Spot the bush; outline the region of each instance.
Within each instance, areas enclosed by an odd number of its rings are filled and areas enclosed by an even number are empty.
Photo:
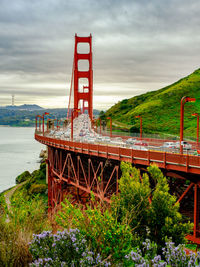
[[[126,254],[124,261],[123,266],[157,266],[161,267],[168,266],[185,267],[192,266],[190,267],[199,266],[200,262],[200,253],[198,252],[197,254],[193,253],[186,255],[186,253],[184,250],[184,246],[179,244],[176,248],[174,244],[174,243],[170,241],[166,242],[166,246],[162,249],[162,251],[161,255],[157,255],[157,252],[155,248],[155,244],[151,243],[150,240],[146,240],[143,244],[142,250],[138,249],[132,250],[127,256]]]
[[[38,235],[34,235],[34,237],[30,245],[30,251],[33,257],[34,262],[30,265],[33,266],[86,266],[107,266],[110,264],[105,261],[101,261],[101,257],[99,254],[95,256],[93,252],[89,251],[86,240],[83,236],[78,229],[70,229],[69,231],[65,230],[54,235],[48,231],[42,233]]]
[[[149,173],[156,183],[155,188],[151,189],[148,175],[144,174],[142,178],[140,175],[140,171],[130,165],[132,164],[122,162],[121,165],[122,175],[119,184],[120,193],[115,197],[113,197],[112,209],[117,210],[116,214],[118,214],[118,221],[120,222],[126,219],[133,230],[138,233],[138,234],[143,241],[148,237],[158,245],[160,249],[165,243],[166,237],[171,239],[177,244],[185,242],[185,235],[189,233],[193,226],[191,223],[182,223],[182,217],[178,210],[179,210],[179,204],[176,204],[176,198],[169,193],[169,188],[167,180],[157,166],[151,165],[148,169]]]
[[[24,172],[18,176],[16,178],[16,184],[19,184],[27,180],[32,177],[29,171],[26,171]]]
[[[43,184],[32,184],[29,190],[28,189],[28,194],[31,194],[29,195],[33,194],[33,195],[37,194],[41,194],[45,193],[47,189],[47,185]]]
[[[41,163],[40,165],[40,169],[36,171],[33,172],[33,180],[41,183],[42,182],[46,183],[46,163]]]
[[[62,202],[62,210],[57,218],[57,221],[59,225],[65,228],[78,228],[83,235],[84,235],[93,251],[96,253],[100,253],[103,257],[107,257],[111,254],[114,261],[118,261],[126,255],[130,250],[132,245],[133,237],[129,225],[117,222],[116,215],[112,214],[109,209],[105,209],[99,204],[96,205],[96,207],[92,208],[88,205],[86,209],[82,206],[78,205],[73,206],[67,198],[63,204]]]

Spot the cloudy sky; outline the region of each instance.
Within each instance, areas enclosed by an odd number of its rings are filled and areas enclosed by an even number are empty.
[[[55,0],[0,0],[0,105],[6,105],[11,104],[11,95],[15,94],[15,104],[36,104],[46,107],[66,107],[68,102],[74,46],[74,35],[87,36],[91,33],[93,37],[94,98],[94,107],[100,109],[106,109],[120,100],[163,87],[189,74],[200,67],[200,0],[194,0]]]

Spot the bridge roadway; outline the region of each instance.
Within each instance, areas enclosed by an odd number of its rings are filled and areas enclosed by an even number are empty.
[[[152,163],[156,163],[159,168],[175,171],[193,174],[200,174],[200,157],[192,155],[186,154],[182,154],[166,152],[150,150],[145,151],[122,147],[115,145],[106,145],[86,143],[72,141],[62,140],[46,136],[40,133],[36,132],[35,135],[35,139],[41,143],[48,146],[65,150],[102,158],[110,159],[129,162],[135,165],[143,165],[148,166]]]

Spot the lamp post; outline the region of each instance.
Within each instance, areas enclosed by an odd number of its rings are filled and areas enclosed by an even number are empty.
[[[47,130],[48,132],[51,127],[49,126],[53,126],[53,124],[54,120],[49,118],[47,120]],[[53,130],[53,127],[52,128]]]
[[[35,118],[35,128],[37,132],[37,118],[41,115],[36,115]]]
[[[42,116],[41,115],[37,115],[36,118],[36,125],[37,123],[37,116],[39,119],[39,131],[41,131],[41,122]],[[37,125],[36,128],[37,130]]]
[[[43,123],[43,137],[44,135],[44,117],[45,115],[49,115],[50,114],[46,112],[42,115]]]
[[[111,117],[107,117],[107,119],[110,119],[110,137],[112,137],[112,118]]]
[[[58,119],[56,119],[57,123],[57,127],[56,125],[57,129],[58,130],[60,122],[62,122]]]
[[[80,112],[80,109],[73,109],[71,113],[71,141],[73,141],[73,121],[74,117],[73,119],[74,113],[75,112]]]
[[[184,121],[184,104],[187,102],[194,102],[197,100],[194,98],[192,98],[185,96],[183,98],[182,96],[181,103],[180,118],[180,154],[184,153],[183,152],[183,148],[182,145],[183,137]]]
[[[55,125],[54,124],[56,120],[57,119],[52,119],[53,125],[52,123],[53,128],[52,128],[54,131],[54,127]]]
[[[101,118],[100,117],[98,118],[100,125],[100,135],[101,133]]]
[[[140,138],[142,141],[142,116],[140,115],[134,117],[136,118],[140,118]]]
[[[198,148],[199,142],[199,114],[198,113],[194,113],[193,115],[192,113],[192,116],[196,116],[197,118],[197,139],[196,140],[197,144],[197,148]]]

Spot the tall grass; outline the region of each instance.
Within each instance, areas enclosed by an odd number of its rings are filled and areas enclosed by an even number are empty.
[[[10,209],[8,210],[3,196],[1,196],[0,201],[1,212],[0,215],[0,266],[27,266],[32,261],[32,257],[29,251],[29,242],[31,242],[33,234],[37,234],[41,232],[45,229],[49,228],[47,217],[46,206],[42,199],[38,196],[32,199],[26,199],[25,195],[20,191],[12,198]]]

